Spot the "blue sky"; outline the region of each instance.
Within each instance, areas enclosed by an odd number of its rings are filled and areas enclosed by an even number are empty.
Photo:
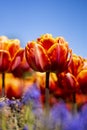
[[[69,43],[70,48],[72,48],[74,54],[75,52],[76,54],[84,57],[87,58],[87,13],[87,0],[0,0],[0,35],[5,35],[9,37],[10,38],[18,38],[21,42],[21,46],[24,47],[28,41],[35,40],[41,35],[47,33],[49,33],[53,35],[53,37],[62,36],[66,39],[65,40]]]

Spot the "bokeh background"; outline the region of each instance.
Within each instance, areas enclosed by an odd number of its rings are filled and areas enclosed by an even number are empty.
[[[59,36],[63,36],[65,39],[69,44],[70,48],[72,48],[74,54],[75,53],[83,57],[87,58],[87,0],[0,0],[0,35],[5,35],[9,37],[10,38],[18,38],[21,42],[21,46],[24,47],[28,41],[34,40],[41,35],[45,33],[50,33],[55,37]]]

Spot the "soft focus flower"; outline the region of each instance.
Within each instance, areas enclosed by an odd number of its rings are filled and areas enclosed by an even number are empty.
[[[0,108],[3,108],[5,106],[5,102],[1,101],[3,102],[0,101]]]
[[[79,109],[82,108],[80,107],[87,103],[87,95],[83,94],[82,93],[82,92],[78,93],[76,95],[76,102]]]
[[[82,69],[87,69],[87,59],[83,58],[83,65]]]
[[[83,125],[82,121],[81,120],[80,114],[79,113],[75,115],[73,115],[72,114],[71,119],[66,122],[65,120],[65,124],[66,123],[64,126],[63,130],[87,130],[82,128],[84,128]]]
[[[58,77],[58,87],[57,85],[58,89],[58,90],[55,91],[54,94],[57,98],[59,96],[62,97],[65,101],[67,99],[71,101],[72,99],[72,94],[75,93],[79,92],[79,84],[74,75],[68,72],[69,73],[62,72],[64,73],[59,74]]]
[[[24,130],[29,130],[28,126],[26,124],[23,129]]]
[[[77,76],[77,78],[76,76],[77,80],[79,83],[81,91],[83,94],[87,94],[87,69],[85,69],[81,71],[80,72]]]
[[[64,73],[60,74],[60,76],[58,78],[58,80],[60,87],[64,88],[65,91],[69,91],[70,92],[71,90],[71,94],[73,92],[77,92],[79,89],[79,85],[75,77],[75,76],[70,73]]]
[[[19,78],[15,78],[12,74],[8,73],[7,75],[6,73],[5,80],[5,89],[6,95],[10,100],[12,97],[19,98],[22,96],[23,92],[24,86],[22,86],[22,81],[21,83]]]
[[[57,89],[58,88],[57,84],[58,86],[57,81],[57,77],[55,73],[50,73],[49,82],[49,91],[51,95],[49,98],[49,102],[51,106],[52,105],[57,102],[54,96],[53,95]],[[36,79],[35,82],[39,88],[41,92],[41,97],[42,103],[45,103],[45,90],[46,84],[45,86],[46,81],[45,72],[44,73],[36,72],[35,75]]]
[[[44,72],[49,71],[56,71],[60,72],[66,69],[67,68],[71,58],[71,51],[68,46],[68,43],[61,37],[53,38],[51,34],[46,34],[42,35],[39,39],[38,37],[36,41],[28,42],[25,48],[26,58],[31,68],[35,70],[36,71]],[[70,53],[70,58],[69,56]]]
[[[25,74],[26,73],[30,73],[28,72],[32,73],[32,71],[29,65],[26,60],[25,53],[24,49],[23,52],[23,57],[21,61],[18,66],[14,69],[13,70],[12,72],[15,77],[23,78]]]
[[[33,86],[27,87],[25,91],[22,99],[22,103],[28,105],[31,103],[32,103],[32,108],[35,109],[41,107],[40,96],[40,91],[38,87],[37,88],[36,84],[31,85]]]
[[[80,117],[82,124],[83,122],[83,127],[84,129],[82,130],[86,130],[87,128],[87,104],[86,104],[84,105],[83,105],[80,113]]]
[[[0,36],[0,47],[1,47],[3,42],[9,39],[7,38],[9,37],[4,36]]]
[[[42,94],[46,93],[45,92],[45,84],[46,80],[45,73],[36,72],[35,74],[36,78],[36,83],[40,89]],[[57,77],[55,73],[50,73],[49,82],[49,91],[53,93],[57,88]]]
[[[69,121],[71,118],[71,114],[68,110],[65,103],[64,102],[61,102],[57,103],[57,104],[52,107],[54,108],[51,108],[50,115],[50,126],[53,127],[54,130],[56,128],[59,127],[59,129],[63,130],[63,128],[68,121],[69,123]]]
[[[75,78],[82,69],[84,62],[83,63],[84,59],[82,57],[75,54],[72,54],[72,57],[71,62],[68,68],[68,72],[69,72],[75,76]]]
[[[11,71],[17,67],[20,63],[22,59],[23,51],[24,49],[20,47],[20,41],[17,39],[7,39],[3,37],[2,36],[2,40],[0,40],[0,72],[6,72]]]

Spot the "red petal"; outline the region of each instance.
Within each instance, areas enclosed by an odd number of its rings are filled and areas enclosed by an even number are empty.
[[[38,43],[42,46],[43,46],[43,48],[47,50],[55,43],[55,39],[53,38],[51,34],[46,34],[42,35],[39,39],[38,37],[37,42]]]
[[[65,48],[67,47],[62,44],[59,44],[57,43],[52,46],[51,47],[48,51],[49,52],[47,52],[51,62],[52,66],[52,68],[50,69],[57,71],[55,70],[59,70],[63,65],[64,67],[65,62],[66,63],[68,55],[68,48]]]
[[[11,57],[12,59],[20,48],[20,41],[16,39],[10,39],[6,41],[3,43],[3,49],[9,51]]]
[[[29,64],[34,70],[41,71],[41,72],[48,71],[50,66],[50,62],[46,52],[42,46],[36,43],[32,42],[28,44],[26,50],[27,48],[26,52],[27,50],[27,59]]]
[[[21,49],[19,49],[15,56],[12,60],[10,66],[10,70],[8,71],[12,71],[21,64],[23,58],[24,50],[22,47]]]
[[[80,88],[82,92],[82,93],[87,94],[87,69],[81,71],[80,72],[77,76],[77,81],[79,82]]]
[[[0,73],[8,71],[8,70],[10,66],[11,58],[10,60],[10,55],[8,51],[0,50]]]
[[[34,50],[33,43],[31,44],[27,44],[27,46],[25,48],[25,53],[26,59],[28,63],[31,68],[37,71],[38,70],[35,62],[35,55]]]

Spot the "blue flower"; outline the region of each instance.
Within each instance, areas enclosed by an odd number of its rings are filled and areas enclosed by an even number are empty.
[[[66,105],[62,102],[61,102],[57,104],[53,106],[53,107],[50,112],[50,122],[52,123],[50,123],[52,127],[53,125],[54,129],[56,125],[57,126],[61,128],[62,130],[64,126],[65,128],[66,123],[71,119],[71,115],[67,108],[66,109]]]
[[[79,113],[76,114],[71,116],[73,117],[69,120],[68,121],[64,127],[63,130],[84,130],[83,127],[83,123],[81,122],[80,115]]]
[[[5,102],[8,106],[14,109],[16,106],[20,109],[22,105],[21,101],[16,99],[17,100],[13,100],[7,99]]]
[[[4,101],[2,102],[0,102],[0,108],[2,108],[6,105]]]
[[[51,110],[51,115],[52,117],[56,122],[61,119],[61,121],[65,121],[66,119],[70,117],[70,113],[67,108],[65,104],[63,102],[59,102],[61,103],[57,103],[56,106],[55,104]]]
[[[38,87],[37,88],[36,84],[31,85],[33,86],[28,87],[28,88],[25,92],[22,99],[22,103],[26,105],[29,105],[29,103],[32,103],[33,110],[34,109],[41,107],[40,96],[40,91]]]
[[[81,121],[83,124],[84,130],[87,130],[87,104],[85,104],[82,108],[80,113],[80,117]]]
[[[23,129],[24,130],[29,130],[28,126],[26,124]]]

